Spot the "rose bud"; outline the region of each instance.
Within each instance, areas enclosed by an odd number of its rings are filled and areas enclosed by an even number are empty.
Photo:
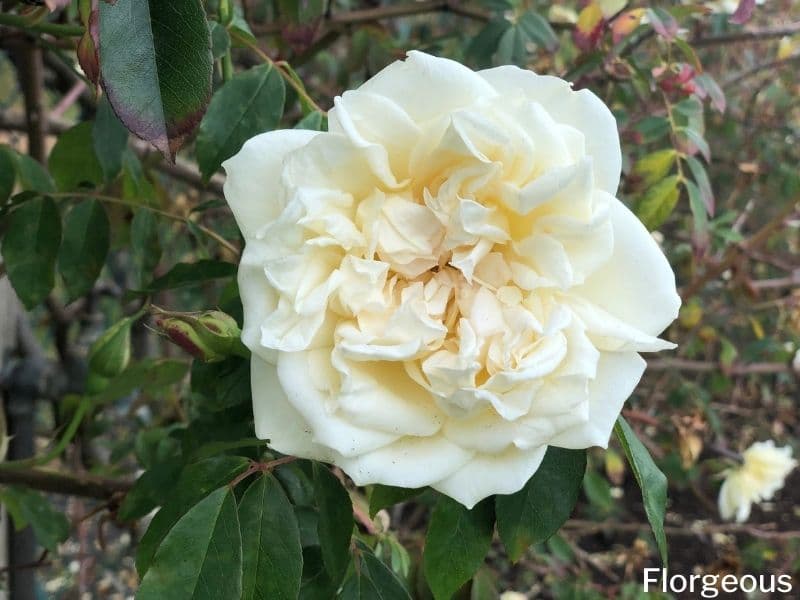
[[[199,360],[206,362],[220,361],[231,355],[243,355],[247,354],[239,339],[241,333],[235,320],[224,312],[218,311],[208,311],[201,313],[179,313],[163,312],[155,319],[155,324],[159,332]]]

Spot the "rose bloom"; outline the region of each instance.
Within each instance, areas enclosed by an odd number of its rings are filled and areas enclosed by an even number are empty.
[[[784,486],[785,478],[797,465],[797,461],[793,459],[791,447],[777,448],[771,439],[764,442],[756,442],[743,452],[743,465],[728,472],[720,490],[718,501],[720,513],[723,519],[734,519],[738,522],[745,522],[749,517],[752,504],[771,499],[775,493]]]
[[[615,419],[646,368],[638,353],[674,347],[656,337],[676,316],[680,303],[670,265],[646,229],[615,196],[620,177],[621,151],[615,120],[606,105],[588,90],[574,91],[566,81],[509,66],[475,72],[452,61],[410,51],[407,60],[391,64],[355,91],[344,92],[328,115],[329,133],[285,129],[256,136],[226,163],[225,194],[246,241],[238,278],[245,316],[242,340],[252,351],[252,387],[256,433],[279,452],[334,463],[360,485],[376,483],[412,488],[431,486],[470,507],[488,495],[517,492],[538,468],[549,445],[567,448],[606,447]]]

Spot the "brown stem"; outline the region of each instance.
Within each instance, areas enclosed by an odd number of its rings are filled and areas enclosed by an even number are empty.
[[[784,223],[796,210],[797,200],[793,200],[779,214],[748,239],[741,243],[729,247],[720,261],[706,269],[704,273],[689,283],[681,292],[681,297],[685,301],[699,292],[707,282],[717,277],[736,264],[741,251],[749,251],[759,247],[766,242],[773,233],[782,227]]]
[[[133,482],[124,480],[112,479],[85,474],[72,474],[58,473],[43,469],[9,469],[0,463],[0,484],[21,484],[40,491],[105,500],[127,493],[131,489]]]
[[[707,37],[696,37],[691,40],[690,44],[695,47],[702,47],[735,43],[742,42],[759,41],[793,35],[800,32],[800,22],[795,22],[785,26],[755,29],[739,31],[727,34]]]
[[[22,40],[21,44],[14,52],[17,64],[20,81],[25,103],[26,125],[28,136],[28,154],[42,164],[46,161],[46,148],[45,141],[47,124],[43,101],[44,79],[44,73],[42,49],[32,41]]]
[[[718,362],[710,361],[700,361],[678,358],[662,358],[648,361],[648,370],[658,371],[671,370],[690,372],[711,372],[718,371],[731,375],[766,374],[775,374],[787,372],[791,370],[788,364],[776,362],[770,362],[724,365]]]

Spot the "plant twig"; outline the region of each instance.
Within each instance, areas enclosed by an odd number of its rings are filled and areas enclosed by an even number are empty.
[[[112,196],[90,192],[70,192],[68,193],[51,193],[46,195],[55,198],[93,198],[107,203],[120,205],[132,208],[144,209],[149,210],[163,217],[187,224],[191,222],[202,233],[215,241],[232,253],[237,257],[240,255],[239,249],[223,237],[214,231],[184,216],[171,213],[149,206],[126,200]]]
[[[133,482],[125,480],[105,478],[87,474],[70,474],[37,468],[25,469],[9,468],[6,463],[0,463],[0,484],[19,484],[44,492],[107,500],[118,495],[124,494],[131,489]]]

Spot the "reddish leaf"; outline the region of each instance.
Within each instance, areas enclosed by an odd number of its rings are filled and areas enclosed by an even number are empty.
[[[731,16],[729,20],[732,23],[741,25],[750,20],[754,11],[756,3],[756,0],[740,0],[735,12]]]
[[[87,28],[78,44],[77,51],[77,56],[80,66],[91,83],[95,85],[95,90],[98,83],[100,74],[99,55],[98,11],[95,6],[86,19],[87,21]]]
[[[645,12],[644,9],[639,8],[627,11],[618,16],[613,22],[611,26],[613,43],[617,44],[631,33],[638,27]]]
[[[589,51],[595,48],[599,42],[606,24],[601,8],[598,4],[592,2],[585,7],[579,14],[575,29],[573,33],[573,39],[577,47],[585,52]]]
[[[647,14],[651,25],[658,35],[668,41],[672,41],[676,37],[678,29],[678,24],[674,17],[661,8],[647,9]]]

